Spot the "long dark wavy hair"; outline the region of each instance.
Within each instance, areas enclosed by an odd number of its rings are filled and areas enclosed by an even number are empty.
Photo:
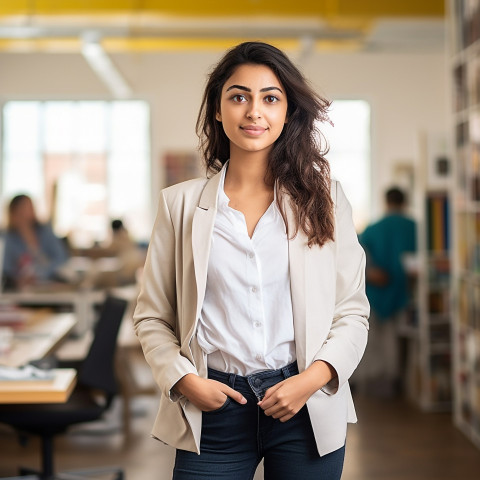
[[[333,204],[330,194],[330,168],[325,156],[329,148],[316,127],[316,121],[329,121],[327,112],[330,105],[329,101],[316,94],[302,74],[282,51],[271,45],[260,42],[246,42],[238,45],[227,52],[209,75],[196,125],[197,133],[200,139],[200,147],[208,173],[218,172],[230,157],[230,142],[223,129],[222,123],[216,120],[216,114],[220,111],[221,93],[224,85],[238,67],[244,64],[258,64],[267,66],[273,71],[285,89],[288,104],[287,115],[288,120],[270,152],[268,162],[268,178],[276,181],[280,190],[286,192],[291,198],[296,220],[293,236],[297,234],[300,227],[307,236],[309,247],[316,244],[321,246],[334,238]],[[285,218],[279,194],[277,199],[280,210]]]

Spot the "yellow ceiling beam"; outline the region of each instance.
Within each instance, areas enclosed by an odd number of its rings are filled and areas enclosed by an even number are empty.
[[[70,38],[49,38],[47,39],[16,39],[12,40],[8,39],[0,39],[0,52],[13,53],[81,53],[82,43],[80,39]]]
[[[122,53],[127,51],[138,52],[202,51],[223,51],[243,41],[252,40],[248,38],[235,37],[214,39],[201,38],[181,39],[137,38],[133,39],[117,38],[108,38],[101,41],[102,47],[109,53]],[[82,40],[73,38],[44,38],[40,39],[26,39],[10,40],[0,39],[0,52],[15,53],[80,53],[82,46]],[[338,41],[322,40],[317,40],[312,44],[315,51],[355,51],[361,49],[361,43],[353,40]],[[303,49],[300,39],[269,38],[268,42],[286,51],[291,50],[297,51]]]
[[[102,41],[102,45],[106,51],[111,53],[131,50],[136,52],[141,51],[148,52],[169,51],[174,50],[197,51],[213,50],[224,51],[229,48],[242,42],[252,40],[252,38],[240,37],[233,38],[224,38],[214,39],[210,38],[172,39],[167,39],[137,38],[133,39],[117,38],[110,38]],[[361,43],[357,41],[341,41],[317,40],[312,43],[315,50],[356,50],[361,48]],[[302,41],[297,38],[255,38],[255,40],[265,40],[283,50],[300,50],[303,48]]]
[[[391,17],[401,16],[420,17],[443,17],[445,14],[445,0],[337,0],[338,8],[335,15],[342,16]]]
[[[295,43],[297,49],[300,36],[310,37],[316,50],[356,50],[361,48],[361,42],[380,18],[440,18],[444,16],[445,0],[244,0],[240,3],[215,0],[182,0],[175,2],[164,0],[0,0],[0,25],[19,32],[0,38],[0,52],[46,52],[79,51],[81,47],[80,37],[85,30],[98,31],[103,46],[108,52],[123,51],[205,50],[222,50],[247,38],[228,38],[235,36],[254,36],[258,30],[268,42],[273,42],[286,49]]]
[[[165,0],[5,0],[0,2],[0,16],[25,15],[31,15],[120,14],[139,14],[152,13],[176,16],[251,16],[258,15],[291,16],[351,17],[440,17],[445,15],[445,0],[280,0],[244,0],[240,3],[217,0],[187,0],[174,2]]]

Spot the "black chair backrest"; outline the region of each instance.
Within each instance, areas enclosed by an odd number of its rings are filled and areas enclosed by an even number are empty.
[[[81,365],[78,375],[78,383],[82,386],[103,391],[110,397],[117,393],[117,384],[115,376],[115,355],[118,333],[128,302],[125,300],[111,296],[107,296],[101,308],[100,315],[94,330],[94,337],[88,353]]]

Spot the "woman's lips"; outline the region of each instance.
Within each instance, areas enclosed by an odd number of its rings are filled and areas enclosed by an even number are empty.
[[[254,136],[258,136],[265,132],[267,129],[263,127],[255,125],[248,125],[240,127],[243,131],[250,135]]]

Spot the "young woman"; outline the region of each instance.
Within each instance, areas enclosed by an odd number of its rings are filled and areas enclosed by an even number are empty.
[[[354,230],[349,205],[338,183],[330,179],[328,164],[321,151],[315,120],[326,120],[329,103],[315,94],[290,60],[278,48],[259,42],[246,42],[228,51],[209,76],[197,125],[209,177],[185,182],[162,190],[134,319],[136,331],[162,394],[153,436],[177,448],[173,478],[177,480],[204,479],[252,479],[260,459],[264,459],[265,479],[339,479],[342,473],[347,422],[356,421],[348,380],[363,355],[367,339],[369,306],[364,291],[364,255]]]

